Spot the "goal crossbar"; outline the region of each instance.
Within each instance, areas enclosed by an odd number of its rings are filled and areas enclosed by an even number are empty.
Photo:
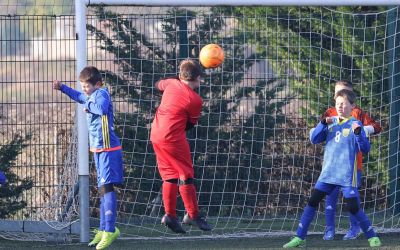
[[[158,0],[143,0],[139,1],[127,0],[83,0],[87,5],[94,4],[117,5],[129,5],[162,6],[231,6],[256,6],[254,5],[263,6],[331,6],[371,6],[396,5],[400,5],[400,0],[385,0],[381,1],[371,0],[326,0],[322,2],[319,0],[282,0],[278,1],[274,0],[223,0],[218,1],[210,0],[205,0],[197,2],[196,1],[176,0],[172,1]]]

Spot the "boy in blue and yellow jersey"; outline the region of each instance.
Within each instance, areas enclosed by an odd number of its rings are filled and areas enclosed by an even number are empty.
[[[336,206],[340,190],[339,191],[339,186],[330,193],[330,194],[326,196],[325,207],[325,219],[326,225],[323,240],[333,240],[335,235],[335,222]],[[364,111],[359,107],[355,106],[351,112],[351,116],[361,122],[367,135],[378,134],[380,133],[382,129],[378,122],[375,121],[368,113]],[[350,227],[346,234],[344,235],[343,240],[350,240],[355,239],[361,234],[361,230],[355,217],[350,214],[349,218],[350,220]],[[335,93],[343,89],[353,91],[353,85],[350,81],[346,80],[342,80],[335,83]],[[362,168],[362,153],[361,151],[357,153],[357,158],[356,158],[358,173],[357,177],[359,186],[361,182]],[[321,120],[327,117],[332,117],[331,119],[328,118],[328,121],[333,120],[332,121],[336,120],[333,117],[337,116],[337,112],[335,107],[329,107],[324,113]],[[358,201],[360,205],[360,200],[358,200]]]
[[[53,89],[59,90],[75,101],[84,105],[84,110],[87,114],[87,120],[89,136],[90,151],[94,152],[94,157],[97,173],[98,187],[101,195],[100,212],[100,228],[95,230],[95,236],[88,246],[96,246],[96,249],[106,249],[120,234],[119,230],[115,227],[117,202],[116,194],[114,190],[114,185],[122,184],[123,180],[122,151],[119,138],[115,135],[113,123],[113,108],[110,95],[107,89],[102,87],[102,78],[98,69],[89,65],[81,71],[79,78],[82,87],[83,93],[75,90],[63,84],[58,80],[53,81]]]
[[[315,129],[311,131],[310,140],[314,144],[326,142],[323,165],[322,170],[308,203],[303,212],[297,231],[297,236],[282,247],[287,248],[292,248],[304,246],[308,228],[314,217],[319,204],[326,195],[331,193],[336,187],[340,187],[350,212],[357,220],[362,230],[368,239],[370,247],[379,247],[381,243],[364,211],[359,206],[358,197],[357,166],[355,160],[358,152],[368,153],[370,149],[370,145],[365,133],[362,123],[351,116],[351,112],[355,105],[355,96],[353,92],[345,89],[338,91],[335,95],[335,106],[338,116],[325,118],[319,123]],[[334,118],[338,122],[331,122]]]

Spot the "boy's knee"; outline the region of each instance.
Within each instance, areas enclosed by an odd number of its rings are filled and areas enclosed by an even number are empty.
[[[359,207],[358,202],[356,197],[351,197],[353,198],[347,198],[345,199],[350,213],[354,215],[355,214],[359,211]]]
[[[326,194],[326,193],[321,191],[315,188],[308,202],[308,205],[315,208],[318,207],[319,204],[322,200]]]
[[[164,181],[166,182],[174,184],[177,184],[178,183],[178,179],[169,179],[167,180]]]
[[[187,185],[194,184],[194,179],[193,178],[189,178],[185,180],[179,180],[179,184],[182,185]]]

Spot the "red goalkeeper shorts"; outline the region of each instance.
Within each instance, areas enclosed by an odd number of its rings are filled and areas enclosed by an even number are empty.
[[[194,171],[190,152],[190,148],[188,143],[185,139],[185,141],[170,143],[152,143],[156,156],[159,172],[161,176],[162,180],[177,179],[186,180],[189,178],[194,178]]]

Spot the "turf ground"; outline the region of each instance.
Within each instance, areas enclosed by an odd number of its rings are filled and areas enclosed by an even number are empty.
[[[223,239],[219,238],[214,240],[207,239],[185,240],[118,240],[109,248],[110,250],[131,249],[154,249],[158,250],[167,249],[248,249],[281,249],[283,244],[290,240],[290,237],[270,237],[248,238],[233,238]],[[310,235],[307,239],[307,245],[306,249],[368,249],[368,241],[362,236],[356,240],[350,241],[345,241],[341,240],[343,235],[337,235],[334,241],[322,241],[322,235]],[[53,249],[92,249],[83,244],[78,243],[74,243],[66,245],[59,245],[43,242],[24,242],[5,240],[0,238],[0,249],[10,249],[14,250],[25,249],[38,249],[42,250]],[[380,249],[400,249],[400,233],[386,233],[380,235],[383,245]]]

